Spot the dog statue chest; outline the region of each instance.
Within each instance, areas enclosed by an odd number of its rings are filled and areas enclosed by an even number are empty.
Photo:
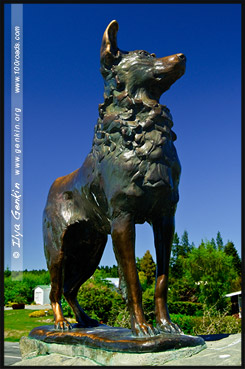
[[[172,141],[176,137],[171,128],[173,124],[171,119],[162,116],[162,109],[158,109],[158,113],[150,111],[146,119],[139,121],[140,113],[134,121],[123,120],[119,115],[115,116],[106,114],[102,121],[99,117],[95,132],[96,130],[93,146],[93,152],[98,164],[98,169],[110,189],[110,193],[113,186],[114,192],[118,192],[118,187],[127,192],[132,193],[132,186],[139,189],[135,189],[136,195],[143,194],[144,187],[158,187],[162,186],[172,188],[174,187],[172,171],[177,179],[180,174],[180,165],[176,150]],[[114,116],[114,120],[110,119]]]

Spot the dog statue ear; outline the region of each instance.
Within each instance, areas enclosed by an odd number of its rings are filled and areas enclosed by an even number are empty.
[[[100,53],[100,60],[102,64],[107,64],[105,65],[110,66],[113,62],[116,56],[119,49],[118,50],[117,43],[117,33],[119,28],[118,24],[116,20],[114,20],[110,22],[105,31],[102,39],[102,43]]]

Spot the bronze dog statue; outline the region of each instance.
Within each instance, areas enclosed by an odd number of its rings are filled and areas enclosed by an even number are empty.
[[[111,234],[115,254],[120,272],[126,287],[127,301],[131,319],[131,328],[135,335],[153,335],[160,332],[181,333],[179,327],[171,322],[167,306],[168,277],[169,263],[174,227],[174,216],[179,197],[178,187],[181,168],[173,142],[177,137],[171,129],[173,125],[172,118],[168,108],[159,104],[159,98],[174,82],[184,74],[186,58],[181,53],[161,58],[142,50],[126,52],[118,49],[117,42],[118,23],[114,20],[109,24],[104,33],[100,54],[101,70],[105,83],[104,103],[99,105],[99,116],[95,130],[92,149],[81,168],[66,176],[58,178],[51,187],[43,217],[43,226],[45,254],[51,279],[50,299],[54,313],[56,329],[69,329],[70,325],[63,316],[60,300],[62,293],[73,310],[80,327],[98,327],[98,322],[88,316],[79,305],[76,298],[78,290],[87,279],[92,276],[101,259],[107,240],[107,235]],[[155,295],[155,309],[157,329],[147,323],[143,313],[141,289],[136,268],[135,255],[135,224],[149,222],[153,226],[157,265]]]

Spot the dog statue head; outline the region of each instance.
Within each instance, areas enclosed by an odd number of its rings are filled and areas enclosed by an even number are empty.
[[[127,52],[120,50],[117,45],[118,22],[114,19],[107,27],[103,36],[100,54],[101,72],[105,80],[105,93],[108,97],[112,92],[112,90],[123,91],[131,98],[138,100],[159,102],[160,97],[165,91],[169,89],[172,84],[183,75],[185,71],[186,59],[185,55],[180,53],[165,57],[159,58],[152,54],[143,50],[138,50]]]

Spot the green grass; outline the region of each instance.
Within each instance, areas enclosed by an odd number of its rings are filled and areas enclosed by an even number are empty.
[[[47,325],[53,325],[53,316],[48,316],[35,318],[33,317],[29,317],[29,314],[35,310],[23,309],[19,310],[4,310],[4,338],[6,341],[10,341],[14,342],[18,341],[23,336],[28,336],[29,332],[34,328],[38,326]]]

